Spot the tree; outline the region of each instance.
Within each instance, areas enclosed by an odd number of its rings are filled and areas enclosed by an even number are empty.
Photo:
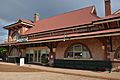
[[[7,55],[7,49],[3,47],[1,47],[0,50],[0,56],[4,61],[6,59]]]

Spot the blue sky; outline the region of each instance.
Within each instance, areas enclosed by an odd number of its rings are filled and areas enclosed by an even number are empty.
[[[40,19],[46,18],[57,15],[63,13],[78,9],[89,6],[94,5],[96,6],[96,8],[98,15],[103,17],[104,15],[104,0],[0,0],[0,11],[1,9],[0,14],[0,42],[4,40],[6,38],[7,32],[1,28],[3,27],[3,26],[20,18],[24,18],[28,19],[33,20],[33,17],[34,13],[38,12],[40,15]],[[114,12],[119,9],[120,9],[120,0],[111,0],[112,4],[112,12]],[[4,34],[4,38],[3,36]]]

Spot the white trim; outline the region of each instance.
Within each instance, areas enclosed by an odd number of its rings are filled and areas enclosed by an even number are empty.
[[[72,38],[69,40],[80,39],[85,39],[92,38],[101,37],[114,36],[120,35],[120,33],[116,33],[112,34],[109,34],[105,35],[107,34],[101,35],[89,36],[84,37]]]
[[[33,25],[25,22],[21,22],[21,24],[24,24],[30,26],[35,26]]]
[[[10,58],[19,57],[21,56],[8,56]]]
[[[95,9],[94,5],[91,12],[92,13],[93,13]]]
[[[92,58],[86,59],[80,59],[68,58],[64,58],[64,60],[94,60]]]

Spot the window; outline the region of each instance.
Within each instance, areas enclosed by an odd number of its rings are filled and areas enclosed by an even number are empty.
[[[12,35],[13,41],[15,41],[19,39],[19,34],[20,33],[16,32]]]
[[[76,44],[72,46],[67,50],[67,52],[65,54],[65,58],[69,58],[78,59],[90,59],[91,55],[90,57],[90,52],[87,47],[81,44]]]
[[[120,47],[116,50],[115,57],[115,58],[120,60]]]
[[[117,59],[120,59],[120,50],[119,50],[117,55]]]

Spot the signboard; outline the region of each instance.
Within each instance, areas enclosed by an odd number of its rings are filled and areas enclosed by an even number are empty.
[[[27,42],[28,41],[28,37],[24,37],[26,38],[21,38],[16,41],[18,42]]]
[[[23,66],[24,64],[24,58],[20,58],[20,66]]]

